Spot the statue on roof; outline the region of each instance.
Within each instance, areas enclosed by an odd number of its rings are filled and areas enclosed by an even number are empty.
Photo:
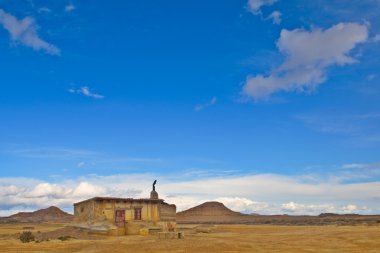
[[[155,191],[155,186],[157,182],[157,180],[154,180],[153,185],[153,191]]]
[[[157,200],[158,198],[158,194],[155,190],[155,186],[157,182],[157,180],[154,180],[153,185],[153,189],[150,194],[150,198],[153,199]]]

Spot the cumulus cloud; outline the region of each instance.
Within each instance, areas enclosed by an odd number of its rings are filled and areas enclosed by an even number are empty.
[[[78,186],[73,190],[73,195],[76,196],[88,197],[104,195],[105,194],[107,194],[107,189],[104,187],[99,186],[92,184],[88,182],[80,182]]]
[[[62,185],[46,183],[40,183],[35,186],[32,190],[27,192],[24,197],[31,198],[50,197],[58,199],[60,198],[64,198],[71,192],[63,186]]]
[[[293,202],[289,202],[281,205],[282,210],[287,213],[298,214],[307,214],[330,213],[350,214],[357,213],[367,213],[371,210],[365,206],[359,207],[356,205],[351,204],[345,205],[322,204],[302,204]]]
[[[374,41],[372,42],[379,42],[380,40],[380,34],[378,34],[374,36],[372,40]]]
[[[272,208],[268,203],[262,202],[253,201],[253,200],[247,198],[235,197],[220,197],[222,198],[217,198],[214,200],[223,203],[229,208],[232,210],[241,212],[246,213],[267,213],[271,211],[272,211],[273,206]]]
[[[273,24],[277,24],[277,25],[281,23],[282,19],[281,21],[281,17],[282,13],[278,11],[273,11],[267,18],[267,19],[271,19],[273,23]]]
[[[270,75],[257,75],[248,77],[243,88],[243,94],[256,100],[266,98],[272,94],[277,92],[306,91],[313,91],[321,84],[326,81],[327,77],[326,72],[328,67],[335,65],[343,66],[343,65],[356,63],[358,61],[349,55],[352,50],[360,43],[366,42],[368,37],[368,26],[355,23],[340,23],[325,30],[317,28],[310,31],[302,29],[288,30],[282,29],[277,45],[279,51],[286,56],[285,61],[279,66],[271,70]]]
[[[60,55],[60,49],[53,45],[47,42],[40,38],[37,32],[38,27],[35,21],[32,17],[26,17],[21,20],[19,20],[14,16],[6,12],[2,9],[0,9],[0,23],[9,33],[13,42],[20,43],[25,46],[30,47],[37,51],[42,50],[49,54],[54,55]]]
[[[71,89],[67,90],[71,93],[81,94],[87,97],[91,97],[97,99],[103,99],[104,97],[105,96],[95,93],[93,93],[88,86],[84,86],[82,87],[77,89],[73,88],[69,88]]]
[[[71,3],[65,6],[65,11],[68,12],[74,11],[76,9],[75,5],[74,5]]]
[[[274,4],[278,0],[249,0],[248,3],[248,8],[252,13],[256,15],[261,14],[261,8],[264,6],[266,6]]]
[[[335,211],[335,207],[332,205],[325,204],[319,205],[309,205],[301,204],[293,202],[289,202],[281,205],[282,210],[285,212],[295,213],[298,212],[309,213],[307,212],[318,210],[317,212],[321,213],[322,212],[327,212],[331,213]]]
[[[129,197],[144,198],[148,197],[151,189],[151,182],[157,178],[159,182],[157,189],[160,197],[171,203],[175,203],[179,211],[189,208],[207,201],[220,201],[233,210],[246,213],[277,214],[283,213],[294,214],[318,214],[324,212],[349,213],[379,213],[380,209],[377,203],[380,198],[380,182],[345,183],[335,180],[308,181],[295,177],[267,174],[227,177],[194,179],[185,181],[151,174],[126,174],[122,175],[101,176],[91,175],[75,179],[51,182],[24,178],[0,178],[0,210],[12,210],[44,208],[53,204],[72,212],[72,204],[85,199],[97,196]]]
[[[10,210],[15,210],[43,208],[52,205],[58,206],[72,212],[72,207],[73,203],[89,198],[97,196],[123,196],[134,197],[140,194],[140,191],[119,181],[115,186],[111,186],[111,182],[107,180],[107,184],[101,183],[96,177],[86,181],[82,179],[57,183],[53,183],[35,180],[34,184],[26,185],[23,184],[24,179],[20,178],[17,183],[16,180],[4,178],[0,182],[0,210],[4,211],[8,214]]]
[[[196,105],[194,109],[194,110],[198,112],[199,111],[200,111],[208,107],[215,105],[217,101],[217,98],[215,97],[213,97],[208,103]]]

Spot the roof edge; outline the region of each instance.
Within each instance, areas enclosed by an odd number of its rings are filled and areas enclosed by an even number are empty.
[[[140,202],[138,201],[145,202],[164,202],[164,200],[163,199],[159,199],[143,198],[136,199],[134,198],[129,198],[111,197],[94,197],[92,198],[78,202],[77,202],[73,204],[74,206],[80,204],[91,201],[102,200],[106,200],[123,201],[127,201],[134,202],[132,201]]]

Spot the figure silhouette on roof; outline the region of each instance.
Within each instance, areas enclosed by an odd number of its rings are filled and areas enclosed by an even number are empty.
[[[155,186],[157,182],[157,180],[154,180],[153,185],[153,191],[155,191]]]

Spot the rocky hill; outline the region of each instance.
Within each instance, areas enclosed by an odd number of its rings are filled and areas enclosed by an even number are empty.
[[[11,216],[2,218],[0,220],[1,223],[28,223],[49,222],[71,222],[74,216],[70,214],[63,211],[57,207],[53,206],[52,206],[45,209],[41,209],[33,212],[20,212]]]
[[[215,202],[206,202],[202,204],[179,213],[176,215],[202,215],[213,216],[226,215],[228,216],[241,215],[241,213],[233,211],[226,207],[223,203],[217,202],[213,201]]]
[[[233,211],[226,207],[223,203],[217,202],[205,202],[205,203],[181,212],[178,212],[176,218],[178,222],[187,223],[197,222],[202,223],[223,223],[236,222],[241,220],[248,216],[248,215]]]

